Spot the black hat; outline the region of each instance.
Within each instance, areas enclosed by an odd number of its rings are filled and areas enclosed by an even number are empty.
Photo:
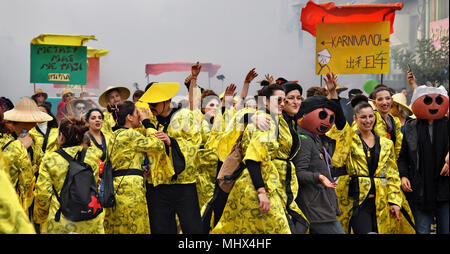
[[[300,94],[301,95],[302,95],[302,91],[303,91],[302,87],[297,83],[293,82],[285,82],[287,83],[283,83],[282,85],[285,91],[285,94],[289,94],[288,93],[294,90],[299,90]]]
[[[337,110],[339,106],[333,101],[324,96],[320,95],[316,95],[309,97],[303,101],[301,105],[298,113],[300,117],[313,111],[316,109],[321,108],[327,108],[336,113]]]

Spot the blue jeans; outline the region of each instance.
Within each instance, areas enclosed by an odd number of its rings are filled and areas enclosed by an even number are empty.
[[[431,234],[431,225],[433,222],[433,218],[436,217],[437,230],[436,234],[449,234],[449,201],[444,202],[438,202],[435,212],[436,213],[424,211],[415,207],[412,207],[412,211],[414,216],[417,234]]]
[[[310,233],[313,234],[345,234],[345,233],[340,223],[337,220],[332,222],[316,223],[310,223]]]

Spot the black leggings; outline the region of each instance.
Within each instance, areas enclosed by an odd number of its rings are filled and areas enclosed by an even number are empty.
[[[377,232],[377,222],[376,213],[375,198],[366,198],[358,209],[359,210],[357,216],[353,216],[351,220],[352,227],[354,234],[366,234],[370,232]]]
[[[202,229],[201,224],[200,210],[198,200],[197,192],[195,183],[191,184],[183,184],[161,185],[154,187],[151,185],[147,185],[147,200],[150,224],[151,232],[153,234],[177,234],[177,226],[175,216],[177,213],[182,231],[186,234],[200,234]]]

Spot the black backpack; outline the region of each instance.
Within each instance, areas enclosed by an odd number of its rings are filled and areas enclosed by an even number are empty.
[[[83,221],[92,219],[98,216],[103,210],[98,198],[99,198],[97,186],[93,172],[93,171],[90,165],[84,162],[87,148],[83,148],[80,153],[78,152],[74,159],[61,148],[55,151],[69,162],[69,168],[62,188],[59,196],[53,185],[54,192],[60,205],[59,209],[55,215],[55,221],[59,221],[61,212],[68,220],[75,221]]]

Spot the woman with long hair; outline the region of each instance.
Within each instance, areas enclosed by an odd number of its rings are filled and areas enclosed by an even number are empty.
[[[381,137],[385,137],[393,141],[396,158],[398,158],[400,152],[403,136],[401,129],[401,123],[398,117],[393,116],[390,112],[394,102],[392,89],[384,85],[379,85],[371,92],[370,96],[376,108],[376,111],[374,111],[375,122],[373,128],[377,135]]]

